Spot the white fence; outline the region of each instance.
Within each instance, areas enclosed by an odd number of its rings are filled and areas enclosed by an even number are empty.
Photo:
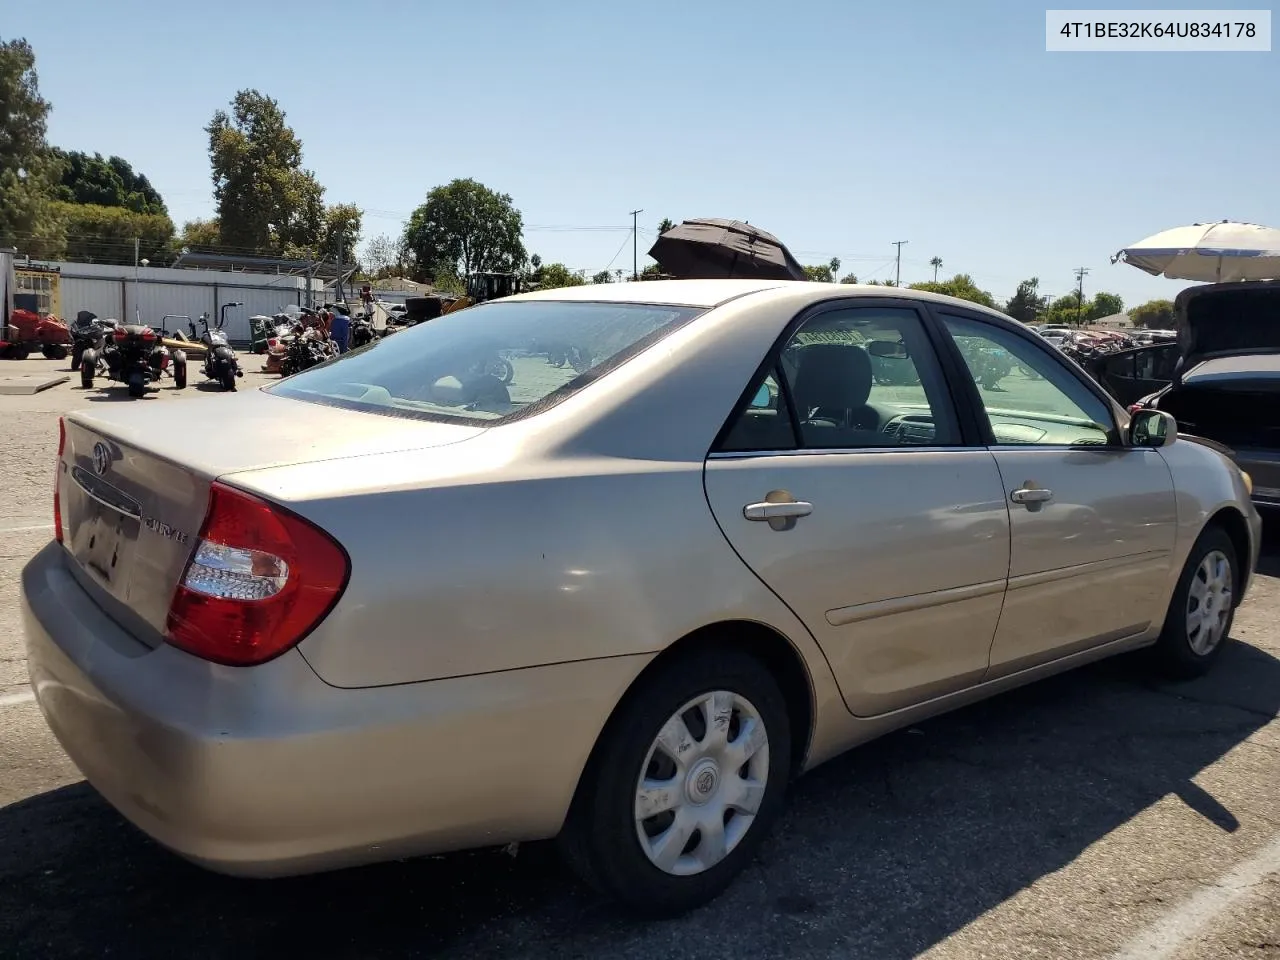
[[[61,310],[64,318],[72,321],[79,310],[88,310],[104,318],[115,318],[127,323],[140,322],[159,326],[164,316],[198,318],[206,312],[215,319],[224,305],[235,302],[242,305],[226,309],[226,331],[232,342],[250,341],[249,316],[274,314],[289,304],[308,304],[308,281],[303,277],[148,267],[137,269],[125,266],[70,263],[54,263],[61,271]],[[312,280],[312,303],[323,299],[324,281]],[[165,320],[167,330],[186,329],[186,320]]]

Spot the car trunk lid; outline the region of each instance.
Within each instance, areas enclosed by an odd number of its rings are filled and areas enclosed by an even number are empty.
[[[1228,353],[1260,353],[1280,350],[1280,281],[1251,281],[1207,285],[1188,288],[1180,293],[1175,304],[1179,342],[1185,362],[1182,369],[1189,369],[1190,363],[1209,355]]]
[[[256,392],[186,402],[142,401],[72,414],[65,419],[65,440],[58,475],[63,541],[77,577],[113,617],[142,641],[155,645],[162,638],[171,599],[196,544],[207,507],[210,483],[220,476],[262,468],[440,446],[470,438],[483,428],[410,421],[332,408]]]

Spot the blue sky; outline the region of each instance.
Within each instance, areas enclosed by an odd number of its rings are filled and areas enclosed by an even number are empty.
[[[233,0],[189,6],[125,0],[105,3],[6,3],[0,37],[27,36],[36,50],[42,91],[53,104],[49,139],[60,147],[122,155],[157,185],[177,222],[212,213],[204,124],[240,88],[255,87],[279,100],[331,202],[352,201],[366,209],[364,236],[392,233],[432,186],[469,175],[511,196],[524,215],[530,251],[587,270],[631,267],[628,211],[641,207],[640,262],[662,217],[723,216],[749,220],[780,236],[804,263],[837,258],[864,279],[893,277],[893,241],[903,240],[903,281],[929,278],[931,256],[944,259],[943,275],[963,270],[1002,299],[1032,274],[1051,295],[1074,290],[1073,268],[1087,266],[1086,292],[1111,289],[1131,304],[1176,293],[1183,285],[1108,262],[1116,249],[1170,226],[1229,217],[1280,226],[1280,193],[1275,186],[1280,128],[1274,121],[1280,82],[1280,54],[1050,54],[1045,52],[1045,5],[1031,2],[658,0],[637,4],[559,0],[555,3]]]

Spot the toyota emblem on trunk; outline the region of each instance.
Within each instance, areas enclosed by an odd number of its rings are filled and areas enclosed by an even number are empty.
[[[109,468],[112,461],[112,457],[110,449],[105,443],[97,442],[93,448],[93,464],[95,472],[99,475],[103,475]]]

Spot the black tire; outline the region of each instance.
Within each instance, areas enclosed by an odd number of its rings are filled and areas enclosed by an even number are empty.
[[[30,352],[30,347],[26,344],[18,344],[13,347],[13,354],[12,358],[19,361],[28,359]]]
[[[785,699],[769,671],[755,658],[733,649],[715,648],[676,657],[654,670],[630,691],[602,733],[581,780],[565,826],[557,841],[566,860],[584,881],[637,914],[652,917],[674,917],[708,903],[722,893],[746,866],[783,809],[791,767],[791,728]],[[768,762],[764,793],[754,820],[729,854],[702,873],[677,877],[658,868],[641,847],[634,815],[637,784],[659,730],[687,702],[712,691],[724,691],[744,697],[754,706],[767,734]]]
[[[128,392],[130,397],[136,398],[140,398],[144,396],[145,392],[146,379],[144,375],[140,373],[132,373],[128,380]]]
[[[1201,676],[1209,671],[1228,643],[1236,607],[1239,603],[1240,567],[1234,543],[1221,526],[1212,523],[1204,529],[1193,546],[1173,594],[1160,637],[1152,650],[1152,658],[1159,672],[1173,679],[1190,679]],[[1215,551],[1225,557],[1229,566],[1231,597],[1219,641],[1207,652],[1196,652],[1187,621],[1193,584],[1199,578],[1201,564]]]
[[[67,359],[68,351],[65,345],[59,344],[44,344],[42,347],[42,354],[46,359],[57,360]]]
[[[73,348],[71,356],[71,364],[70,368],[72,371],[76,371],[80,369],[84,352],[85,352],[83,348]]]
[[[187,385],[187,363],[184,361],[175,361],[172,369],[175,389],[185,389]]]
[[[96,370],[96,355],[91,351],[85,351],[82,356],[79,368],[80,374],[81,385],[83,389],[92,389]]]
[[[234,370],[228,368],[223,370],[219,379],[220,384],[223,390],[228,391],[232,391],[236,390],[236,379]]]

